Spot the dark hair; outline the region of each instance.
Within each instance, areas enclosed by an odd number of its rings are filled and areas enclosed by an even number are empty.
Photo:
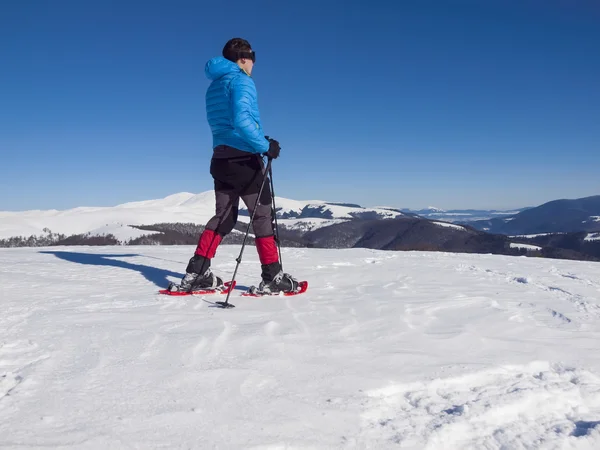
[[[225,45],[222,52],[223,56],[230,61],[235,62],[242,57],[247,57],[252,51],[251,45],[247,40],[240,38],[231,38]]]

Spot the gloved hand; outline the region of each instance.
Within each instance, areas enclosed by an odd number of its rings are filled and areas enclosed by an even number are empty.
[[[279,156],[281,148],[279,143],[277,140],[273,139],[268,136],[264,136],[269,142],[269,149],[266,153],[267,157],[274,159],[275,159]]]

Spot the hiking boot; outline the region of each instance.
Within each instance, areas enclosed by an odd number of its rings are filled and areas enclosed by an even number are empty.
[[[179,285],[172,283],[169,285],[168,290],[172,292],[190,292],[196,290],[215,290],[223,287],[225,282],[219,277],[214,275],[210,268],[210,259],[208,259],[198,255],[194,255],[190,260],[186,269],[186,273]]]
[[[263,269],[263,280],[260,284],[258,290],[264,294],[276,294],[281,292],[286,293],[298,291],[298,281],[289,274],[285,273],[281,270],[278,271],[275,276],[270,279],[265,276],[264,266]],[[278,262],[273,264],[279,264]]]

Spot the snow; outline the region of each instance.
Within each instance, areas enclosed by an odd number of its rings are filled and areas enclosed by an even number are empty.
[[[42,228],[49,228],[53,233],[73,234],[81,234],[97,230],[118,229],[121,224],[130,225],[147,225],[165,222],[176,222],[193,223],[203,225],[214,215],[214,192],[210,192],[195,195],[186,193],[167,197],[164,199],[125,203],[114,207],[81,207],[60,211],[0,212],[0,239],[15,236],[25,236],[42,234]],[[130,234],[135,232],[130,229]]]
[[[437,225],[449,228],[459,229],[457,230],[465,231],[465,228],[461,226],[450,223],[434,221],[433,223]]]
[[[154,231],[142,230],[135,228],[129,226],[121,223],[113,223],[94,229],[89,232],[91,235],[95,235],[100,236],[111,234],[118,240],[121,242],[126,242],[133,239],[146,235],[158,234],[159,232]]]
[[[591,221],[600,222],[600,216],[590,216],[589,220]]]
[[[354,217],[353,214],[371,212],[377,213],[384,218],[394,218],[404,215],[400,212],[391,210],[384,207],[377,207],[371,208],[342,206],[338,204],[334,204],[319,200],[307,201],[300,201],[287,199],[276,197],[275,200],[279,215],[290,214],[299,216],[304,208],[319,209],[325,212],[330,212],[333,219],[350,219]],[[244,206],[239,209],[246,209]]]
[[[171,207],[176,207],[189,202],[205,204],[211,201],[214,203],[214,195],[212,191],[196,195],[192,193],[184,192],[171,195],[161,199],[149,200],[125,203],[117,206],[117,208],[151,208],[156,207],[160,208]]]
[[[352,213],[359,213],[372,211],[377,213],[387,218],[393,218],[398,217],[404,215],[397,211],[393,211],[386,209],[364,208],[355,208],[337,205],[327,204],[326,206],[327,210],[331,211],[334,218],[353,218]]]
[[[230,299],[237,307],[226,311],[212,307],[216,297],[170,297],[157,295],[156,290],[181,276],[194,246],[134,246],[125,251],[114,246],[0,249],[0,448],[54,448],[101,449],[112,448],[233,448],[256,449],[310,448],[495,449],[600,449],[600,289],[598,263],[491,255],[381,251],[282,248],[285,269],[311,283],[307,293],[299,297],[242,298],[237,290]],[[258,282],[260,267],[255,250],[248,247],[237,275],[240,287]],[[240,246],[222,246],[212,268],[226,278],[232,275]]]
[[[600,232],[598,233],[588,233],[584,239],[586,241],[593,241],[600,240]]]
[[[510,248],[516,248],[528,250],[537,251],[542,250],[542,247],[537,246],[528,244],[516,243],[510,243]]]
[[[288,229],[300,231],[305,232],[312,231],[324,227],[340,223],[346,222],[348,219],[331,219],[309,218],[305,218],[301,219],[278,219],[278,224],[283,225]]]
[[[445,210],[432,206],[429,206],[425,209],[432,212],[445,212]]]
[[[324,201],[315,200],[311,201],[299,201],[290,199],[286,199],[275,196],[276,206],[280,213],[280,214],[289,213],[296,215],[300,214],[303,208],[308,204],[321,205],[325,203]]]

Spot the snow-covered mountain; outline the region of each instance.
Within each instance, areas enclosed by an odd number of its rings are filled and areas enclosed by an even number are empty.
[[[381,207],[368,208],[355,204],[328,202],[319,200],[305,201],[300,201],[276,197],[277,218],[282,219],[278,222],[291,230],[306,232],[354,219],[376,220],[396,218],[405,215],[395,208]],[[240,209],[240,215],[249,215],[246,209],[243,205]]]
[[[42,233],[44,228],[49,229],[55,233],[61,233],[66,235],[93,232],[98,234],[107,233],[114,233],[117,238],[125,238],[146,233],[128,226],[166,222],[180,222],[201,223],[209,219],[214,212],[214,198],[211,191],[199,194],[185,193],[175,194],[162,199],[126,203],[112,207],[81,207],[65,210],[10,212],[0,212],[0,237],[25,236]]]
[[[189,223],[203,225],[208,221],[214,212],[214,192],[211,190],[197,194],[182,192],[159,199],[131,202],[109,207],[81,207],[65,210],[38,210],[18,212],[0,212],[0,239],[20,236],[24,237],[44,235],[44,229],[67,235],[77,234],[104,235],[111,234],[122,241],[153,233],[152,232],[131,227],[130,225],[152,225],[158,223]],[[447,211],[431,206],[425,209],[413,210],[382,206],[369,208],[350,203],[339,203],[320,200],[309,200],[305,201],[276,197],[277,215],[282,225],[291,230],[306,232],[354,219],[378,220],[417,215],[430,220],[467,223],[472,220],[494,217],[504,217],[516,212],[473,210],[453,210]],[[240,201],[240,222],[248,222],[248,211]]]
[[[68,235],[89,233],[100,235],[109,233],[123,240],[150,233],[128,226],[132,225],[150,225],[158,223],[190,223],[203,225],[214,215],[214,194],[212,190],[197,194],[183,192],[159,199],[126,203],[112,207],[81,207],[60,211],[56,210],[13,212],[0,212],[0,238],[37,235],[43,234],[45,229]],[[358,205],[339,204],[316,200],[310,201],[300,201],[277,197],[276,204],[281,223],[292,229],[307,231],[354,218],[374,219],[393,218],[401,216],[402,212],[381,208],[364,208]],[[247,212],[241,201],[240,221],[248,221]]]
[[[299,297],[243,298],[236,290],[229,299],[237,308],[226,310],[214,308],[215,297],[165,297],[156,292],[181,276],[193,247],[113,247],[0,249],[0,449],[66,448],[73,449],[169,448],[270,449],[566,449],[589,450],[600,448],[600,286],[597,263],[500,256],[420,252],[392,252],[368,250],[282,249],[286,271],[309,281],[309,290]],[[259,281],[260,265],[256,252],[247,252],[237,276],[239,289]],[[239,247],[223,246],[212,268],[226,278],[232,276]]]

